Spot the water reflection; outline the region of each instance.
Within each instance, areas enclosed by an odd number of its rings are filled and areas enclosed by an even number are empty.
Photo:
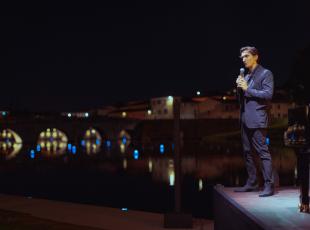
[[[123,130],[122,130],[119,135],[118,138],[118,143],[120,148],[120,152],[123,154],[125,153],[127,149],[131,142],[131,137],[127,131]]]
[[[102,138],[100,134],[97,130],[93,128],[89,128],[85,133],[83,138],[81,142],[82,148],[83,146],[86,150],[86,152],[88,155],[92,154],[96,154],[100,152],[102,143]]]
[[[152,173],[153,169],[153,162],[151,158],[149,158],[148,164],[149,172]]]
[[[202,191],[207,180],[208,182],[221,183],[227,186],[238,186],[244,183],[246,178],[247,177],[243,158],[241,154],[225,154],[211,154],[203,156],[187,156],[182,158],[182,163],[181,168],[183,176],[191,176],[197,180],[197,190]],[[123,159],[123,168],[141,172],[146,172],[151,173],[153,181],[163,182],[170,186],[174,186],[175,180],[175,167],[173,157],[168,157],[155,156],[151,157],[142,157],[136,164],[134,159]],[[296,157],[294,151],[289,149],[281,148],[279,149],[273,149],[273,160],[274,176],[280,185],[292,185],[295,183],[296,175]],[[257,158],[257,165],[259,168],[259,162]]]
[[[17,133],[10,129],[5,129],[0,132],[0,154],[3,155],[4,155],[5,159],[11,159],[15,157],[20,151],[22,147],[22,140],[20,136]]]
[[[123,160],[123,169],[126,170],[127,168],[127,159],[125,157]]]
[[[61,131],[55,128],[51,129],[49,128],[39,134],[39,137],[37,143],[41,147],[41,151],[44,155],[49,156],[56,156],[61,155],[65,153],[67,148],[68,139],[64,132]]]
[[[201,179],[199,179],[198,184],[199,187],[198,188],[199,191],[202,191],[203,189],[203,180]]]
[[[175,174],[174,165],[174,161],[171,159],[169,159],[168,162],[168,170],[169,184],[170,186],[174,186],[175,182]]]

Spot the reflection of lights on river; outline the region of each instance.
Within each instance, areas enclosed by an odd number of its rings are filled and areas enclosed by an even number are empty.
[[[120,145],[120,149],[121,153],[125,153],[126,149],[126,148],[125,144],[121,143]]]
[[[38,150],[38,145],[40,145],[40,151],[44,154],[48,156],[55,156],[64,154],[66,152],[68,140],[67,136],[61,131],[55,128],[51,129],[49,128],[39,134],[39,138],[37,142],[37,148]]]
[[[153,162],[151,158],[150,158],[148,162],[148,166],[150,174],[153,170]]]
[[[83,146],[86,150],[86,153],[89,154],[97,154],[100,150],[102,142],[102,139],[100,133],[96,130],[92,128],[86,130],[83,140],[81,142],[82,148]]]
[[[162,155],[165,151],[165,149],[164,144],[160,144],[160,152]]]
[[[123,160],[123,169],[125,169],[126,171],[127,167],[127,159],[125,157]]]
[[[169,161],[168,170],[169,184],[170,186],[174,186],[175,182],[175,178],[174,165],[174,161],[170,159]]]
[[[124,130],[122,130],[119,135],[118,139],[118,143],[120,148],[120,152],[124,154],[131,141],[131,138],[129,134]]]
[[[0,154],[6,155],[5,156],[5,158],[8,159],[14,158],[19,152],[21,150],[22,146],[22,140],[20,136],[17,133],[10,129],[5,129],[0,132]]]
[[[136,148],[136,150],[134,150],[133,155],[134,159],[137,160],[139,159],[139,152]]]
[[[203,180],[201,179],[200,178],[198,183],[199,185],[199,191],[202,191],[203,189]]]

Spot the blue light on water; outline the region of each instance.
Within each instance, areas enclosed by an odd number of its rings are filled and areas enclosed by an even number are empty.
[[[38,144],[36,147],[37,152],[40,152],[41,150],[41,146]]]
[[[72,148],[72,144],[70,143],[68,143],[67,148],[70,152]]]
[[[106,143],[107,148],[110,148],[111,146],[111,141],[109,140],[107,140]]]
[[[128,211],[128,208],[123,208],[120,210],[124,211]]]
[[[172,150],[174,150],[174,144],[172,144]]]
[[[122,138],[122,143],[125,144],[126,144],[127,140],[125,136]]]
[[[294,141],[296,140],[295,133],[292,133],[290,139]]]
[[[100,145],[100,140],[98,139],[96,139],[96,145]]]
[[[35,152],[36,151],[32,150],[30,152],[30,158],[33,159],[35,158]]]
[[[76,146],[72,146],[72,153],[75,154],[76,154]]]
[[[163,154],[165,150],[165,148],[163,144],[160,144],[160,153]]]
[[[81,146],[85,147],[86,143],[85,140],[82,140],[81,142]]]
[[[135,160],[139,159],[139,152],[136,148],[136,150],[134,150],[133,156]]]
[[[268,137],[266,137],[266,144],[269,145],[270,143],[270,138]]]

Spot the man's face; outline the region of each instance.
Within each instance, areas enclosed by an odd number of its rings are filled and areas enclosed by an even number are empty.
[[[245,67],[247,68],[251,68],[257,64],[258,55],[257,57],[257,55],[253,55],[248,51],[243,51],[241,54],[241,58],[243,62]]]

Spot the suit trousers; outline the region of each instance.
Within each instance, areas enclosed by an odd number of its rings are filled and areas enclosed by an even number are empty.
[[[252,150],[255,150],[259,156],[261,160],[261,167],[262,173],[265,183],[265,184],[274,183],[272,173],[272,161],[271,157],[266,140],[267,128],[248,128],[242,121],[241,126],[241,135],[243,150],[244,158],[248,176],[247,184],[253,184],[257,183],[257,176],[255,164],[253,159]]]

